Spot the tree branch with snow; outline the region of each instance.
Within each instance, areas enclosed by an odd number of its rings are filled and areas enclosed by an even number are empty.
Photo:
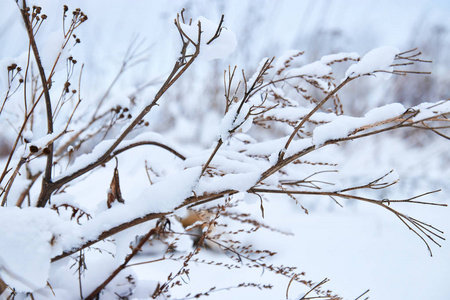
[[[290,235],[262,221],[269,205],[282,206],[287,199],[309,214],[305,199],[321,202],[329,201],[343,207],[344,201],[368,203],[391,213],[424,242],[431,256],[431,245],[445,239],[441,230],[396,208],[398,204],[445,206],[447,204],[422,200],[440,190],[399,197],[389,196],[389,190],[400,180],[392,170],[379,175],[351,172],[356,179],[350,180],[340,164],[333,159],[338,145],[355,152],[352,142],[405,129],[435,133],[437,138],[449,140],[450,101],[443,100],[407,107],[397,102],[371,109],[359,116],[345,112],[346,103],[340,93],[366,76],[387,80],[390,76],[424,75],[428,72],[414,70],[417,64],[428,63],[417,49],[402,52],[392,47],[377,48],[360,57],[357,53],[333,53],[311,63],[303,61],[304,51],[291,51],[278,58],[264,58],[251,76],[230,67],[224,73],[224,95],[214,143],[209,147],[176,141],[166,132],[158,133],[151,131],[150,122],[161,122],[162,118],[154,113],[170,89],[174,89],[182,76],[196,76],[188,72],[195,62],[225,58],[237,48],[235,34],[224,26],[224,15],[217,24],[203,17],[187,20],[184,9],[173,21],[181,42],[179,56],[158,88],[138,104],[133,97],[130,107],[109,102],[114,87],[127,69],[141,61],[143,53],[130,46],[117,74],[100,98],[89,103],[81,99],[82,68],[71,54],[70,41],[77,45],[81,42],[74,32],[88,17],[79,9],[74,10],[69,28],[65,24],[69,7],[63,6],[63,32],[53,63],[47,66],[37,33],[46,23],[40,7],[28,7],[25,0],[17,5],[27,32],[29,46],[25,70],[15,63],[7,64],[8,83],[0,112],[0,123],[10,122],[15,139],[8,156],[0,160],[3,171],[0,177],[0,235],[4,238],[0,250],[0,292],[13,296],[38,294],[44,299],[71,293],[77,287],[81,299],[106,298],[112,295],[128,297],[144,289],[147,297],[167,297],[187,280],[192,262],[236,270],[242,267],[263,269],[290,279],[286,296],[294,283],[303,286],[302,299],[313,299],[312,292],[325,299],[340,299],[333,292],[322,289],[327,280],[315,283],[293,267],[273,264],[268,261],[276,252],[246,244],[242,234],[252,234],[260,230]],[[149,284],[130,272],[133,266],[162,264],[179,263],[157,283]],[[203,252],[214,248],[217,259],[228,258],[230,263],[207,261],[200,258]],[[237,287],[267,289],[273,286],[260,283],[244,282]],[[207,296],[217,290],[215,286],[202,292],[188,294],[185,298]],[[139,254],[149,248],[154,258],[139,263]],[[75,281],[69,266],[72,259],[76,261],[78,277]],[[97,274],[91,272],[90,263],[104,264]],[[78,90],[71,89],[73,74],[78,74]],[[83,285],[85,275],[96,277],[93,281]],[[66,61],[65,70],[58,69],[58,61]],[[46,119],[45,131],[36,122]],[[36,67],[40,78],[30,76]],[[69,279],[63,284],[58,274]],[[32,53],[36,64],[29,63]],[[12,113],[19,106],[21,114]],[[115,166],[108,162],[115,158]]]

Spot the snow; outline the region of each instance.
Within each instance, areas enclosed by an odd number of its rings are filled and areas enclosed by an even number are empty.
[[[83,235],[88,240],[94,239],[101,233],[114,227],[127,222],[144,216],[151,213],[160,213],[171,212],[187,198],[191,195],[197,183],[201,170],[200,166],[184,170],[167,177],[163,180],[149,186],[144,190],[140,192],[136,198],[130,200],[126,199],[126,210],[124,205],[115,205],[111,208],[96,215],[95,218],[82,225]]]
[[[247,80],[247,85],[249,90],[255,83],[256,79],[257,79],[260,72],[265,65],[269,58],[265,57],[259,61],[258,66],[255,71],[250,78],[250,79]]]
[[[352,60],[358,60],[360,57],[358,53],[354,52],[347,53],[341,52],[342,53],[331,54],[323,56],[322,57],[320,60],[322,63],[327,65],[337,61],[342,61],[351,59]]]
[[[350,133],[359,128],[370,125],[399,116],[406,110],[402,104],[398,103],[394,103],[370,110],[364,117],[354,117],[342,115],[343,116],[338,116],[331,122],[320,126],[314,129],[313,134],[313,141],[315,145],[319,146],[330,140],[334,140],[347,137]]]
[[[211,193],[229,190],[235,190],[241,192],[245,192],[249,189],[255,185],[260,178],[260,172],[247,172],[249,173],[237,174],[227,174],[223,176],[211,178],[203,177],[200,181],[195,191],[197,195],[201,195]]]
[[[65,41],[63,33],[59,30],[47,34],[44,36],[37,35],[38,46],[42,46],[39,53],[41,57],[43,66],[47,74],[49,74],[53,67],[55,62],[59,54],[60,56],[56,66],[55,71],[63,70],[66,66],[66,60],[70,55],[69,49],[62,49]],[[40,41],[42,37],[43,41]]]
[[[57,133],[47,134],[37,139],[33,140],[33,135],[28,133],[27,132],[26,136],[28,139],[28,144],[27,146],[35,146],[40,150],[41,150],[46,147],[52,142],[54,142],[57,138],[63,134],[63,132],[55,132]],[[23,157],[26,157],[30,155],[30,148],[28,147],[23,151]],[[18,151],[22,152],[22,149]]]
[[[352,78],[375,72],[376,77],[387,78],[390,74],[378,71],[392,71],[391,63],[409,35],[399,31],[399,27],[409,28],[434,2],[396,3],[386,0],[370,5],[354,0],[345,10],[332,3],[326,15],[320,8],[329,4],[312,1],[307,5],[295,1],[247,7],[238,1],[220,5],[212,2],[187,4],[189,15],[206,15],[213,21],[224,10],[228,10],[221,36],[209,45],[205,43],[215,34],[218,24],[201,17],[192,22],[192,26],[182,25],[195,43],[198,34],[197,21],[202,23],[202,46],[199,59],[203,64],[196,64],[179,80],[147,118],[154,124],[161,124],[163,136],[145,128],[120,144],[119,149],[144,140],[159,142],[179,151],[188,158],[184,162],[160,147],[137,147],[119,157],[120,178],[125,204],[117,203],[109,210],[104,207],[106,192],[111,180],[113,162],[95,170],[81,180],[75,181],[52,196],[52,204],[69,204],[88,212],[94,218],[79,225],[65,214],[43,209],[0,207],[0,277],[16,288],[18,300],[27,298],[19,292],[33,291],[35,299],[80,299],[73,257],[50,264],[51,258],[96,237],[100,233],[124,222],[155,212],[170,212],[187,197],[231,189],[240,191],[233,196],[233,211],[296,235],[291,238],[268,229],[233,238],[258,247],[279,252],[268,262],[299,267],[298,272],[306,271],[305,279],[318,282],[326,276],[333,280],[325,286],[349,299],[354,299],[369,287],[373,299],[447,299],[450,292],[448,284],[450,254],[446,241],[441,249],[433,248],[434,258],[429,258],[421,240],[408,232],[401,222],[387,212],[343,200],[344,209],[337,208],[331,199],[305,196],[296,199],[311,212],[305,216],[299,205],[284,195],[260,195],[246,193],[259,179],[262,172],[277,162],[281,148],[288,157],[309,147],[318,147],[328,140],[347,136],[359,127],[375,124],[404,113],[406,108],[397,103],[370,110],[372,98],[385,98],[384,88],[359,92],[351,86],[344,88],[352,97],[341,97],[346,113],[354,98],[361,117],[341,116],[324,111],[314,114],[310,120],[324,125],[307,124],[308,128],[315,128],[313,135],[293,140],[288,149],[284,149],[290,127],[272,127],[274,135],[253,134],[259,130],[251,118],[243,121],[257,95],[236,115],[239,103],[234,104],[218,126],[223,96],[219,88],[218,105],[206,90],[216,88],[215,79],[222,84],[221,71],[229,65],[239,64],[238,70],[254,70],[261,56],[283,53],[276,61],[274,71],[284,67],[284,62],[298,50],[284,52],[285,48],[314,48],[292,61],[292,76],[321,76],[344,73]],[[167,39],[167,28],[156,20],[175,16],[180,3],[157,4],[142,0],[124,4],[115,3],[106,14],[104,2],[82,0],[79,5],[85,7],[90,20],[80,28],[81,46],[70,51],[86,66],[81,85],[87,105],[83,114],[88,113],[108,81],[132,32],[137,32],[152,45],[151,62],[125,76],[125,84],[120,83],[107,104],[129,104],[127,84],[138,85],[146,78],[156,78],[171,67],[179,49],[169,43],[178,40],[176,33]],[[448,186],[447,144],[417,137],[417,142],[429,147],[415,147],[401,138],[384,135],[367,143],[356,140],[350,143],[323,147],[303,157],[304,163],[286,166],[282,171],[267,178],[262,186],[275,187],[281,179],[304,178],[320,170],[339,170],[339,174],[316,174],[313,179],[336,184],[320,186],[322,191],[340,189],[396,168],[401,179],[398,190],[375,195],[401,198],[415,193]],[[195,262],[191,264],[191,273],[172,291],[172,298],[183,299],[188,292],[204,291],[213,285],[219,288],[251,281],[274,284],[273,290],[239,289],[211,293],[210,299],[277,299],[284,295],[290,279],[240,265],[237,271]],[[154,227],[154,222],[147,222],[116,235],[85,250],[87,269],[82,281],[84,296],[104,280],[122,261],[129,252],[130,240]],[[101,299],[123,296],[146,299],[170,272],[177,271],[182,263],[166,261],[127,268],[103,292]],[[5,45],[0,51],[3,67],[12,62],[24,62],[26,43],[19,47],[17,33],[25,33],[15,18],[8,18],[8,11],[17,11],[15,2],[1,3],[0,14],[8,28],[1,37]],[[55,28],[60,28],[61,12],[57,4],[58,12],[43,25],[37,36],[46,69],[57,54],[60,42]],[[112,140],[96,141],[97,145],[91,153],[75,157],[65,172],[66,163],[64,159],[55,166],[55,181],[97,160],[111,146]],[[297,123],[310,111],[279,84],[276,91],[296,107],[278,107],[265,113],[266,116]],[[405,212],[449,232],[448,208],[412,206]],[[45,158],[37,158],[21,169],[9,196],[12,204],[22,188],[31,181],[25,176],[29,169],[33,175],[45,166]],[[419,112],[411,121],[418,121],[450,111],[450,101],[419,104],[412,109]],[[7,101],[5,113],[0,116],[2,132],[16,125],[14,114],[21,116],[20,88],[16,97]],[[199,179],[202,164],[209,158],[218,134],[225,142],[210,163],[212,178],[207,173]],[[352,48],[363,53],[380,43],[395,45],[372,50],[346,71],[331,62],[348,59],[356,60],[361,57]],[[56,136],[33,130],[24,135],[32,143],[43,147]],[[230,263],[229,256],[202,248],[197,258]],[[192,240],[185,235],[180,237],[175,253],[184,255],[192,249]],[[153,253],[140,253],[136,260],[153,260],[166,250],[161,242],[160,247],[150,247]],[[305,286],[293,283],[289,292],[290,298],[305,294]],[[41,182],[39,177],[30,193],[31,203],[37,198]],[[57,68],[52,91],[57,94],[59,75],[65,76],[63,68]],[[236,37],[229,27],[242,32],[239,53],[233,53],[237,45]],[[445,203],[449,191],[426,198]],[[167,113],[167,103],[177,108],[166,120],[159,113]],[[169,215],[173,230],[180,233],[184,228]],[[35,119],[34,128],[45,128],[45,119]],[[4,91],[6,70],[1,68],[0,79]],[[231,56],[232,60],[205,63],[213,59],[224,59]],[[207,115],[202,121],[197,116],[196,109]],[[343,52],[323,56],[333,48]],[[136,285],[128,283],[127,275],[132,275]],[[321,40],[329,40],[330,46],[322,47]],[[252,84],[262,65],[247,83]],[[146,105],[138,96],[137,108]],[[376,24],[367,30],[359,24]],[[152,99],[152,93],[140,95],[145,99]],[[265,209],[265,219],[261,217],[260,204]],[[230,231],[235,224],[224,221]],[[228,132],[238,127],[238,132],[232,136]],[[147,181],[146,170],[150,175],[153,185]],[[313,42],[304,38],[312,32]],[[317,37],[317,23],[323,35]],[[425,57],[434,60],[433,53],[427,53]],[[205,147],[197,144],[199,135]],[[192,81],[202,88],[192,88]],[[75,119],[70,129],[77,129]],[[184,208],[173,213],[182,215]],[[11,167],[18,162],[14,156]],[[70,133],[60,138],[68,140]],[[186,115],[185,107],[193,113]],[[46,287],[46,279],[53,289]],[[407,284],[398,284],[400,278]],[[149,170],[143,168],[148,161]]]
[[[450,110],[450,101],[448,100],[444,100],[434,103],[422,103],[412,108],[413,111],[419,111],[419,113],[411,119],[415,122],[420,120],[424,120],[428,118],[434,117]]]
[[[372,50],[365,54],[359,62],[350,66],[346,72],[345,77],[354,78],[365,75],[371,74],[377,71],[383,71],[392,72],[394,68],[390,65],[392,65],[397,54],[400,52],[397,48],[389,46],[384,46]],[[383,79],[389,79],[391,75],[390,73],[381,72],[376,75]]]
[[[286,72],[286,77],[295,77],[308,76],[321,77],[329,75],[333,72],[332,71],[331,67],[321,61],[317,61],[303,66],[299,68],[293,68],[287,71]]]
[[[285,137],[281,138],[269,141],[265,141],[253,144],[250,144],[246,146],[245,153],[249,155],[270,155],[276,152],[277,153],[283,148],[286,143],[288,139],[288,137]]]
[[[276,61],[274,65],[275,70],[279,71],[280,70],[285,68],[286,67],[285,65],[286,61],[290,60],[290,59],[301,52],[300,50],[288,50],[283,54],[277,57]]]
[[[92,151],[91,153],[87,154],[83,154],[78,157],[77,158],[72,165],[71,165],[59,175],[54,177],[53,181],[57,181],[60,179],[71,175],[77,171],[92,164],[105,154],[107,150],[111,147],[115,140],[104,140],[99,143]]]
[[[91,153],[81,155],[65,170],[60,174],[54,178],[54,182],[64,177],[68,176],[85,167],[94,163],[102,156],[103,156],[115,141],[112,139],[110,140],[105,140],[101,142],[93,149]],[[133,144],[141,142],[155,142],[164,144],[164,145],[176,147],[166,140],[159,134],[151,132],[147,132],[139,135],[131,139],[125,140],[121,142],[117,148],[117,150],[123,149]],[[49,135],[42,141],[46,142],[49,138],[54,137]],[[43,142],[40,142],[39,145],[43,144]]]
[[[200,52],[199,59],[208,61],[216,59],[221,59],[225,58],[235,50],[237,43],[235,34],[227,28],[223,27],[220,32],[220,36],[214,40],[209,45],[208,43],[215,35],[218,28],[219,24],[212,21],[202,16],[192,22],[193,25],[181,24],[181,28],[194,43],[197,43],[198,39],[198,23],[200,23],[202,32],[201,37]]]
[[[242,126],[243,127],[242,131],[245,133],[251,128],[252,122],[252,118],[246,119],[251,106],[247,103],[242,104],[239,102],[237,103],[233,103],[221,121],[219,129],[219,137],[223,140],[227,140],[229,137],[231,132]],[[241,108],[239,112],[237,111]]]
[[[8,284],[15,287],[17,291],[22,292],[32,291],[46,286],[49,275],[50,265],[50,259],[54,256],[61,253],[61,249],[71,243],[71,236],[75,234],[73,222],[65,222],[60,219],[54,210],[35,208],[26,208],[22,209],[15,207],[10,208],[0,207],[0,235],[2,238],[0,245],[0,274],[2,279]],[[16,231],[20,227],[20,234]]]
[[[304,107],[285,107],[283,108],[275,108],[269,111],[264,114],[265,116],[269,116],[279,120],[283,120],[292,122],[296,122],[310,113],[311,109]],[[329,113],[318,112],[311,116],[310,120],[317,122],[329,122],[337,116],[335,114]]]
[[[308,138],[305,139],[295,140],[291,142],[290,146],[289,147],[285,152],[287,156],[290,156],[300,152],[312,146],[313,144],[312,139]]]
[[[33,133],[31,130],[26,130],[22,133],[24,134],[22,135],[25,141],[28,142],[32,141],[33,139],[34,134]]]

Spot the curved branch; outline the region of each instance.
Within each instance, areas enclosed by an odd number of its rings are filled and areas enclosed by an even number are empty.
[[[119,154],[128,150],[135,147],[146,145],[152,145],[160,147],[170,152],[182,160],[186,160],[186,157],[177,151],[170,147],[164,144],[158,142],[152,141],[140,141],[142,142],[138,142],[130,144],[122,148],[120,148],[114,151],[108,160],[108,161]]]

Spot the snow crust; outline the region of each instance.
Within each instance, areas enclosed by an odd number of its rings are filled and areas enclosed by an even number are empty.
[[[354,78],[364,75],[371,74],[376,71],[383,71],[392,72],[394,67],[391,67],[396,55],[400,52],[397,48],[389,46],[385,46],[383,47],[377,48],[370,51],[366,54],[363,57],[359,62],[350,66],[346,72],[345,77]],[[389,79],[392,74],[381,72],[376,74],[384,79]]]

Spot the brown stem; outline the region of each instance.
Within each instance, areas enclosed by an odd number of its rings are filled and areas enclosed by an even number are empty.
[[[34,184],[41,174],[41,172],[36,173],[38,174],[32,175],[31,174],[30,182],[28,185],[22,192],[18,198],[15,205],[18,207],[21,207],[26,197],[29,196],[30,191]]]
[[[49,92],[49,88],[44,70],[37,45],[34,36],[32,25],[29,18],[29,14],[26,10],[27,7],[26,0],[23,0],[22,3],[23,7],[20,10],[27,33],[39,72],[43,88],[46,107],[47,123],[47,133],[49,134],[53,133],[53,122],[51,101]],[[43,179],[41,192],[40,199],[47,194],[51,194],[46,191],[48,186],[51,181],[51,174],[53,162],[53,143],[50,143],[48,146],[47,160]],[[38,201],[37,206],[41,207],[45,206],[46,202]]]
[[[2,199],[1,206],[5,206],[7,202],[7,198],[10,190],[17,175],[18,173],[19,175],[19,171],[22,166],[26,161],[27,159],[22,157],[19,161],[14,171],[7,184],[7,186],[4,190],[3,201]]]
[[[151,213],[141,218],[138,218],[128,222],[121,224],[102,233],[94,240],[88,241],[80,247],[72,249],[73,250],[66,251],[59,255],[51,259],[51,262],[54,262],[71,255],[81,250],[89,247],[96,243],[109,237],[126,229],[130,228],[148,221],[158,219],[164,217],[170,213]]]
[[[201,28],[199,23],[199,33],[198,42],[195,46],[195,52],[191,55],[189,60],[185,63],[183,63],[186,57],[186,53],[188,42],[184,42],[182,52],[181,51],[182,56],[175,64],[171,73],[154,98],[152,102],[143,109],[140,113],[124,131],[120,135],[109,148],[105,151],[103,155],[95,161],[71,174],[64,177],[54,182],[43,181],[43,187],[38,202],[38,206],[43,207],[49,200],[52,193],[65,184],[92,170],[110,159],[110,155],[134,128],[151,110],[154,106],[158,105],[157,102],[162,96],[180,77],[190,66],[194,62],[200,51],[200,40]],[[180,32],[184,34],[180,26],[176,23]]]
[[[220,147],[222,146],[223,142],[222,138],[220,138],[215,148],[212,153],[203,167],[201,172],[200,177],[203,175],[213,158],[216,154]]]
[[[121,271],[125,269],[128,263],[141,249],[144,244],[148,241],[151,236],[155,234],[157,228],[153,228],[142,238],[137,246],[133,248],[132,252],[125,258],[124,263],[119,266],[116,270],[114,270],[112,274],[100,285],[89,295],[83,300],[91,300],[96,299],[96,298],[101,291],[101,290],[105,288],[107,284],[113,280]]]
[[[112,157],[117,155],[130,149],[138,146],[147,145],[152,145],[160,147],[170,152],[181,159],[182,160],[186,160],[186,157],[177,151],[170,147],[164,144],[158,142],[152,141],[140,141],[142,142],[138,142],[134,143],[122,148],[120,148],[114,151],[110,159],[112,159]]]
[[[314,114],[333,96],[344,86],[349,82],[355,78],[353,78],[348,77],[340,84],[322,100],[308,113],[296,127],[286,143],[282,151],[280,151],[278,160],[280,161],[283,160],[285,152],[289,146],[295,136],[298,132],[309,119]]]

